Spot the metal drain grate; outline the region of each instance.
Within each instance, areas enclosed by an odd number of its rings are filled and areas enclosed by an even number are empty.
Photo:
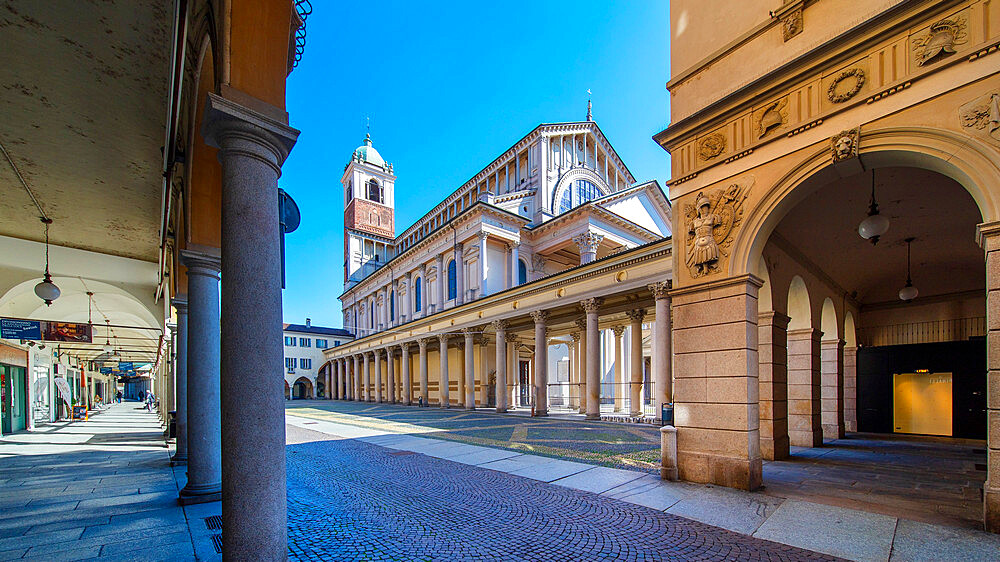
[[[207,529],[214,530],[222,530],[222,520],[221,515],[215,515],[204,518]]]
[[[222,552],[222,534],[215,534],[210,536],[211,537],[215,551],[218,553]]]

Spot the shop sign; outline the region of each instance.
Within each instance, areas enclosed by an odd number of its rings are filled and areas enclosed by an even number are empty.
[[[28,320],[13,318],[0,318],[0,338],[14,340],[33,340],[63,342],[92,342],[92,327],[88,324],[65,322]]]

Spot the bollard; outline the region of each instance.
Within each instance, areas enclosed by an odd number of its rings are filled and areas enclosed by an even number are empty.
[[[667,480],[674,481],[678,480],[677,447],[677,428],[671,425],[665,425],[660,428],[661,436],[661,467],[660,471],[662,480]]]

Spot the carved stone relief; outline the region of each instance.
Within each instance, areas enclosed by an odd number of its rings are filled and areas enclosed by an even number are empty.
[[[726,187],[707,192],[701,192],[696,196],[694,204],[685,204],[684,209],[686,240],[686,264],[692,277],[696,278],[719,272],[724,258],[728,258],[728,251],[734,239],[733,234],[742,222],[743,205],[748,195],[753,179],[741,183],[734,183]]]
[[[698,144],[698,154],[700,159],[704,161],[709,161],[717,157],[725,151],[726,147],[726,138],[724,134],[720,132],[715,132],[701,139]]]
[[[949,56],[957,52],[956,45],[966,44],[967,38],[966,28],[967,24],[964,18],[960,17],[949,19],[943,19],[932,24],[926,34],[913,40],[914,54],[918,67]]]
[[[859,68],[852,68],[843,71],[836,76],[829,85],[827,92],[828,99],[833,103],[842,103],[851,99],[860,92],[864,85],[866,80],[866,75],[863,69]]]
[[[859,152],[860,136],[860,127],[843,131],[831,137],[831,149],[834,163],[850,159],[858,156]]]
[[[969,133],[988,137],[994,141],[1000,141],[1000,89],[986,94],[960,107],[959,114],[962,127]]]
[[[762,139],[775,129],[779,128],[785,124],[787,119],[787,98],[782,98],[766,106],[757,118],[758,134],[758,138]]]
[[[801,32],[803,28],[802,9],[799,8],[787,13],[781,20],[783,41],[786,42]]]

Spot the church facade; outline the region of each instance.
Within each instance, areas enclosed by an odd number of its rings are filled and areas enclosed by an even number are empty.
[[[647,286],[670,281],[670,270],[655,258],[670,253],[671,212],[666,196],[655,181],[638,183],[589,114],[587,121],[538,125],[409,227],[394,233],[395,172],[368,139],[354,151],[342,177],[345,209],[345,289],[342,295],[344,326],[357,334],[357,340],[326,352],[334,389],[343,398],[470,407],[531,408],[540,416],[551,406],[577,410],[595,419],[604,411],[639,414],[652,409],[656,373],[652,363],[655,295]],[[593,373],[587,373],[588,342],[595,357]],[[660,376],[670,368],[664,361]]]

